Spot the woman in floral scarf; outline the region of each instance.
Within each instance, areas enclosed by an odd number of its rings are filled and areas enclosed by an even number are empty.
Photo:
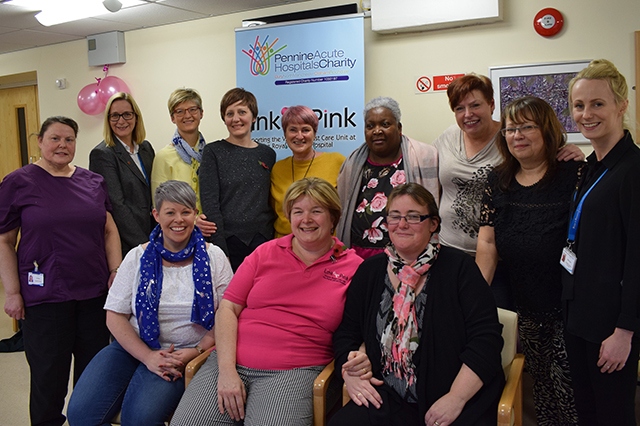
[[[495,425],[498,402],[504,382],[500,356],[502,342],[496,307],[490,290],[471,257],[456,249],[440,246],[437,233],[440,228],[440,217],[433,195],[418,183],[397,185],[388,196],[385,221],[391,242],[383,253],[366,260],[357,271],[349,288],[342,322],[333,337],[337,371],[341,371],[352,401],[334,416],[329,424],[335,426],[356,424],[363,425]],[[362,367],[362,342],[373,371]]]

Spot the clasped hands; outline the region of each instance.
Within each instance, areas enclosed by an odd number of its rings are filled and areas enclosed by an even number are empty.
[[[173,343],[168,349],[164,349],[151,351],[144,363],[150,371],[156,374],[166,381],[174,381],[183,377],[185,366],[193,357],[192,354],[188,354],[187,351],[192,351],[192,348],[175,350]]]
[[[375,387],[383,384],[384,382],[374,377],[371,370],[371,363],[366,353],[362,351],[352,351],[348,354],[347,361],[343,364],[341,374],[344,380],[349,396],[359,406],[364,405],[368,408],[370,403],[376,408],[380,408],[382,403],[382,399]]]

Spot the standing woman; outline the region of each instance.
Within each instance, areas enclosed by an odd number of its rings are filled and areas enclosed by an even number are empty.
[[[155,221],[151,216],[152,203],[151,201],[150,180],[155,153],[150,143],[145,140],[145,127],[140,109],[131,95],[121,92],[112,96],[106,107],[104,121],[104,140],[91,151],[90,156],[89,169],[103,176],[107,185],[109,196],[113,209],[113,216],[119,232],[123,257],[134,247],[147,241]]]
[[[501,132],[496,143],[504,160],[489,173],[482,204],[476,261],[487,282],[491,282],[500,257],[508,274],[508,280],[518,314],[518,329],[528,371],[534,379],[533,394],[538,426],[578,425],[563,334],[564,329],[561,300],[561,285],[562,268],[558,261],[565,243],[571,195],[578,179],[578,170],[585,164],[577,162],[557,162],[555,158],[557,150],[565,144],[565,132],[553,109],[543,100],[536,97],[528,96],[513,101],[503,111]]]
[[[563,273],[563,295],[566,323],[565,337],[580,425],[635,425],[635,398],[639,348],[638,333],[640,329],[640,208],[640,153],[624,123],[624,118],[628,105],[628,88],[624,77],[611,62],[603,59],[593,61],[572,80],[569,87],[569,99],[574,120],[583,135],[591,141],[594,151],[588,158],[588,165],[579,182],[571,210],[568,245],[563,252],[562,261],[566,269]]]
[[[217,230],[211,240],[228,255],[234,272],[245,258],[259,245],[273,238],[273,228],[274,214],[269,202],[270,174],[274,164],[276,155],[274,150],[266,145],[260,144],[251,139],[251,128],[256,119],[258,111],[257,100],[253,94],[241,88],[230,89],[223,97],[220,106],[221,117],[230,133],[228,137],[206,146],[203,152],[200,173],[200,195],[204,214],[217,225]]]
[[[384,221],[387,198],[392,190],[399,185],[409,182],[418,183],[434,194],[439,194],[438,171],[438,154],[433,146],[419,142],[403,134],[401,119],[401,111],[397,101],[388,97],[377,97],[368,102],[364,109],[364,130],[365,142],[345,160],[338,177],[338,191],[345,212],[337,226],[336,233],[337,237],[350,246],[364,259],[383,252],[389,241],[388,227]]]
[[[337,188],[337,175],[346,157],[337,152],[331,153],[317,152],[313,146],[318,127],[318,117],[309,107],[297,105],[287,108],[282,117],[282,125],[286,142],[293,155],[275,163],[271,175],[271,202],[276,215],[274,226],[276,237],[280,237],[291,233],[291,225],[283,210],[283,202],[286,191],[293,182],[308,177],[321,177]]]
[[[72,356],[74,361],[74,384],[95,354],[108,344],[109,337],[103,308],[109,284],[113,279],[122,258],[118,230],[112,217],[106,184],[100,175],[73,165],[78,127],[74,120],[64,117],[49,117],[43,124],[37,138],[42,158],[7,175],[0,185],[0,275],[5,291],[5,312],[12,318],[22,321],[26,357],[30,368],[30,418],[33,425],[61,425],[66,421],[62,412],[69,379]],[[21,236],[16,253],[17,233]]]
[[[216,231],[215,223],[208,221],[202,210],[200,199],[199,182],[199,172],[202,159],[202,155],[206,142],[198,128],[204,113],[201,96],[196,90],[189,88],[181,88],[173,91],[168,101],[168,108],[172,122],[176,125],[176,130],[170,143],[159,151],[154,160],[151,178],[151,190],[153,195],[160,184],[169,180],[178,180],[186,182],[192,187],[197,197],[197,207],[199,214],[196,220],[196,224],[206,238],[210,236]]]
[[[443,245],[460,249],[475,257],[483,193],[489,172],[503,160],[496,143],[500,128],[500,122],[492,119],[495,106],[493,85],[487,76],[471,73],[452,81],[447,90],[449,105],[455,116],[456,124],[451,126],[433,142],[433,146],[437,149],[439,162],[438,171],[441,188],[440,209],[442,216],[442,229],[440,236]],[[513,310],[513,298],[507,285],[508,280],[499,262],[491,287],[498,306],[504,308]],[[565,145],[557,154],[558,161],[584,161],[584,156],[576,145]]]

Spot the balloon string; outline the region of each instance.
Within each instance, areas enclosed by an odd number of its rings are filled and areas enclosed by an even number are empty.
[[[94,79],[97,81],[97,85],[99,86],[102,80],[102,79],[107,77],[109,68],[109,64],[105,65],[104,64],[103,71],[105,73],[103,78],[96,78]]]

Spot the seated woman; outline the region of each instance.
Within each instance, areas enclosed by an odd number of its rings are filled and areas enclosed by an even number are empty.
[[[308,177],[321,177],[337,188],[337,177],[345,158],[342,154],[335,152],[325,153],[316,151],[313,146],[318,126],[318,117],[309,107],[297,105],[287,108],[281,119],[285,140],[293,155],[276,162],[271,173],[271,203],[276,215],[274,227],[276,237],[280,237],[291,233],[291,226],[283,210],[282,203],[287,189],[295,181]]]
[[[244,420],[244,425],[311,425],[313,382],[317,375],[332,359],[331,338],[341,319],[347,288],[362,259],[331,234],[340,216],[341,208],[336,190],[331,184],[319,178],[306,178],[292,184],[284,198],[284,210],[292,225],[292,234],[262,244],[242,263],[225,294],[216,317],[217,338],[216,349],[195,376],[185,393],[172,419],[171,425],[222,425]]]
[[[106,425],[121,409],[122,425],[164,425],[177,405],[184,390],[183,370],[188,362],[214,345],[214,312],[232,276],[231,268],[222,250],[212,244],[205,243],[201,232],[194,225],[197,213],[196,195],[187,182],[171,180],[159,185],[155,193],[156,207],[152,213],[159,224],[151,233],[149,243],[133,248],[125,258],[110,290],[105,307],[107,311],[107,325],[115,339],[110,345],[97,354],[84,371],[73,392],[68,409],[68,417],[70,425]]]
[[[333,337],[337,371],[341,371],[352,400],[331,419],[330,426],[343,425],[495,425],[497,421],[497,405],[504,383],[501,362],[502,337],[495,304],[490,290],[471,257],[456,249],[440,246],[437,234],[441,225],[437,206],[433,196],[423,186],[413,183],[396,186],[389,195],[386,220],[391,244],[382,253],[364,261],[356,273],[348,291],[343,320]],[[372,377],[366,369],[361,369],[360,348],[362,341],[372,366]]]

